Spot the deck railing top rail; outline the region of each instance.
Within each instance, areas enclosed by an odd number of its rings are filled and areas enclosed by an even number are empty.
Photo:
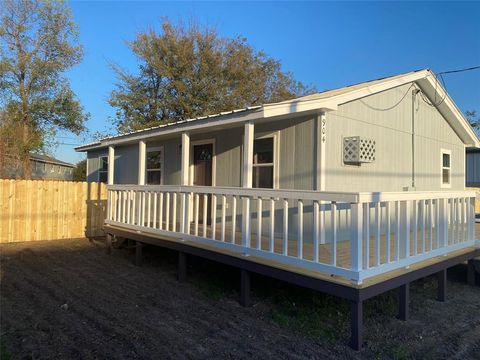
[[[271,198],[287,198],[292,199],[296,198],[306,200],[351,203],[372,203],[390,201],[421,200],[466,197],[476,197],[476,192],[471,190],[453,191],[412,191],[390,192],[349,192],[327,191],[302,190],[280,189],[268,189],[214,186],[192,186],[170,185],[108,185],[108,190],[117,190],[162,191],[166,192],[187,193],[217,194],[254,197]]]

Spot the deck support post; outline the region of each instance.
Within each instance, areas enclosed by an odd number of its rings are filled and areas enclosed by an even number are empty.
[[[137,241],[136,240],[135,251],[135,265],[137,266],[141,266],[142,264],[142,251],[143,245],[141,242]]]
[[[179,251],[178,254],[178,267],[177,280],[180,282],[185,282],[186,280],[187,269],[186,260],[186,253]]]
[[[250,298],[250,274],[247,270],[241,269],[240,272],[240,297],[239,301],[240,305],[246,307],[250,306],[251,303]]]
[[[437,273],[438,281],[437,297],[437,301],[444,302],[446,301],[447,287],[447,269],[443,269],[445,270],[442,270]]]
[[[351,300],[351,341],[350,345],[352,349],[357,350],[355,351],[361,350],[363,341],[363,301],[359,300]]]
[[[107,234],[106,237],[106,254],[111,254],[112,248],[112,240],[113,236],[111,234]]]
[[[475,286],[475,268],[474,261],[473,259],[469,259],[467,263],[467,283],[471,286]]]
[[[409,313],[410,291],[410,283],[407,283],[399,287],[399,309],[398,318],[403,321],[407,321],[409,317]]]

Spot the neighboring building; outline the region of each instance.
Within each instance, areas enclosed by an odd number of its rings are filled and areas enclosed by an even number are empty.
[[[60,180],[73,180],[73,170],[75,165],[54,158],[46,155],[38,154],[31,154],[30,157],[31,179]],[[15,169],[10,170],[8,173],[8,177],[14,178],[21,175],[21,165]]]
[[[480,149],[472,148],[468,148],[466,151],[466,187],[480,187]]]

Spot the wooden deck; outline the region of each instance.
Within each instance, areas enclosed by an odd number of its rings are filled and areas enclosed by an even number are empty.
[[[414,264],[409,267],[390,271],[367,279],[361,284],[355,284],[349,279],[303,268],[255,256],[248,256],[249,261],[300,274],[359,289],[367,287],[440,262],[474,251],[475,247],[469,247],[441,256],[437,256]],[[160,239],[180,243],[234,257],[245,259],[245,256],[229,250],[205,244],[183,239],[180,233],[176,236],[161,236],[150,232],[146,228],[141,233],[150,239],[149,243],[155,244],[155,239]],[[336,265],[340,267],[349,268],[351,263],[350,241],[337,242],[336,257]],[[332,244],[319,245],[319,262],[327,264],[332,264]],[[377,258],[375,237],[370,237],[369,256],[370,264],[376,264]],[[387,241],[384,235],[380,238],[380,264],[385,263]],[[303,259],[312,260],[314,251],[311,243],[303,243]],[[294,257],[298,256],[298,242],[289,238],[288,255]],[[106,231],[115,234],[115,228],[135,234],[139,231],[129,229],[127,226],[105,225]],[[276,237],[274,244],[274,253],[283,254],[283,239]],[[392,233],[390,241],[390,259],[395,259],[396,250],[395,237]],[[268,250],[270,240],[266,237],[262,237],[261,249]],[[422,237],[419,232],[418,237],[417,251],[421,251],[422,245]],[[235,244],[241,245],[241,233],[236,231]],[[251,247],[255,248],[257,244],[256,236],[252,236]],[[425,237],[425,247],[429,249],[430,243],[427,233]],[[432,246],[434,250],[436,246],[435,233],[432,237]],[[412,255],[415,247],[411,238],[410,247]],[[480,234],[480,224],[476,224],[476,234]],[[226,237],[226,242],[230,242],[232,233],[230,228],[230,237]],[[203,229],[199,224],[199,235],[203,234]],[[211,233],[207,230],[207,237],[211,237]],[[192,234],[195,229],[192,227]]]

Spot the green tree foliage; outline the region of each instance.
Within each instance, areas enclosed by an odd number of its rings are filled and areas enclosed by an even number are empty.
[[[79,161],[76,165],[75,169],[73,171],[73,180],[76,181],[86,181],[86,180],[87,160],[86,159]]]
[[[474,130],[478,132],[480,129],[480,116],[478,116],[476,110],[469,110],[471,111],[466,111],[465,114],[467,118]]]
[[[88,116],[75,96],[68,81],[63,75],[66,70],[80,62],[82,55],[82,49],[78,42],[78,35],[69,7],[64,2],[36,0],[3,0],[0,9],[0,107],[7,117],[2,126],[14,132],[25,179],[30,177],[29,152],[43,149],[46,138],[54,134],[57,129],[65,129],[77,134],[83,130],[85,121]],[[2,150],[9,152],[8,148]]]
[[[201,27],[195,24],[174,26],[168,19],[163,19],[160,34],[153,30],[138,33],[134,41],[127,43],[139,61],[138,73],[133,74],[114,65],[118,80],[116,88],[111,94],[109,102],[117,111],[116,125],[121,132],[139,129],[160,124],[249,106],[286,100],[313,92],[313,88],[306,86],[293,78],[292,74],[282,72],[280,62],[251,47],[244,38],[239,37],[232,39],[221,37],[215,29]]]

